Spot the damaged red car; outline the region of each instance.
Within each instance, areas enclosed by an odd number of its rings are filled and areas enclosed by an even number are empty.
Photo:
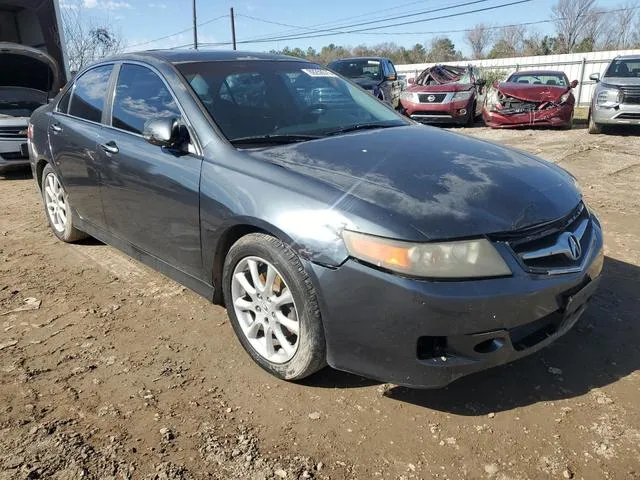
[[[401,94],[400,101],[403,113],[414,120],[423,123],[452,123],[468,125],[472,125],[481,112],[484,103],[485,81],[479,78],[476,71],[472,66],[464,67],[437,65],[424,70],[415,80],[410,79],[408,89]]]
[[[493,90],[488,94],[483,111],[483,118],[486,124],[493,128],[501,128],[531,126],[545,126],[558,127],[570,129],[572,125],[575,105],[575,98],[572,91],[578,84],[577,80],[570,82],[564,72],[556,71],[523,71],[514,73],[505,82],[495,85]]]

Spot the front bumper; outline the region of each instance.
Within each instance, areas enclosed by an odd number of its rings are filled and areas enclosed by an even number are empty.
[[[385,382],[419,388],[435,388],[442,387],[465,375],[516,360],[539,350],[567,332],[581,316],[597,286],[603,263],[602,232],[597,228],[584,269],[578,273],[550,276],[528,274],[518,267],[515,259],[508,259],[514,275],[508,278],[447,282],[415,280],[380,271],[351,260],[334,270],[311,263],[311,270],[318,289],[327,344],[327,360],[332,367]]]
[[[455,101],[446,103],[415,103],[401,99],[400,102],[404,111],[407,116],[416,121],[423,123],[430,123],[463,124],[467,122],[470,109],[472,108],[472,103],[468,100]]]
[[[12,139],[8,140],[0,138],[0,173],[16,169],[24,168],[30,165],[27,143],[27,137],[23,139]]]
[[[616,107],[610,108],[599,107],[597,106],[591,110],[591,114],[595,123],[609,125],[640,125],[640,105],[630,104],[621,104]]]
[[[529,126],[538,126],[565,127],[571,124],[573,113],[573,105],[561,105],[542,110],[524,113],[506,114],[494,111],[490,111],[486,108],[483,109],[483,119],[486,125],[492,128],[503,128]]]

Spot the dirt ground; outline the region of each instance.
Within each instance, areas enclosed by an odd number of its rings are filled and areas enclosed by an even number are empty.
[[[0,182],[0,479],[140,478],[145,479],[296,479],[300,478],[349,479],[543,479],[547,478],[622,479],[640,478],[640,209],[640,136],[637,131],[590,137],[582,127],[568,132],[539,130],[493,131],[481,127],[459,131],[531,151],[565,167],[580,179],[586,199],[600,215],[606,234],[606,260],[602,285],[591,307],[575,329],[546,350],[515,363],[463,379],[441,391],[417,391],[386,385],[327,369],[299,385],[280,382],[253,365],[236,340],[223,309],[95,240],[72,246],[57,241],[50,231],[32,178],[15,173]]]

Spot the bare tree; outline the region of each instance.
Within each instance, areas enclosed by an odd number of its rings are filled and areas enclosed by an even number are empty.
[[[74,8],[65,8],[62,12],[62,19],[70,71],[76,72],[98,59],[121,52],[124,46],[121,36],[111,28],[108,21],[100,22],[94,18],[86,18],[81,5],[74,5]]]
[[[555,25],[561,53],[570,53],[574,51],[576,47],[584,38],[585,29],[586,29],[593,17],[595,0],[558,0],[558,3],[552,9],[552,18]]]
[[[613,24],[618,32],[618,37],[617,48],[624,49],[631,48],[634,43],[634,27],[638,28],[634,23],[636,16],[636,10],[638,7],[638,2],[627,2],[619,7],[616,12],[613,12]]]
[[[479,59],[484,57],[485,51],[489,46],[494,37],[493,32],[488,26],[482,23],[476,25],[469,31],[465,33],[465,42],[471,47],[472,53],[474,59]]]

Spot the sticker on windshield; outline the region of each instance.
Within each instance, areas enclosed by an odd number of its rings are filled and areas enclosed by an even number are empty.
[[[380,61],[370,60],[366,63],[374,65],[379,65],[380,63]]]
[[[322,69],[302,69],[303,72],[312,77],[337,77],[337,75],[332,72],[328,70]]]

